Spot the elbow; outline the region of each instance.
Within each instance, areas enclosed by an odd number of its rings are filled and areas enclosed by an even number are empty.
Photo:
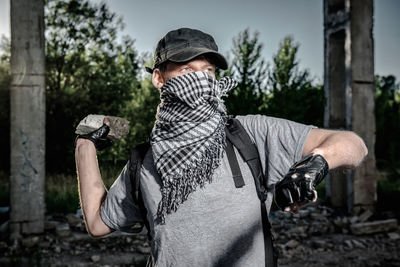
[[[368,154],[368,149],[364,142],[363,143],[363,160]]]
[[[91,237],[101,237],[106,235],[110,233],[111,231],[111,229],[101,221],[93,221],[91,222],[85,221],[86,229],[88,233]]]
[[[361,164],[368,154],[368,149],[365,143],[361,137],[357,136],[359,145],[357,147],[356,151],[358,151],[359,152],[354,154],[358,155],[356,160],[354,161],[355,163],[352,167],[354,168],[359,166]]]
[[[109,232],[109,231],[107,232],[102,229],[98,227],[93,226],[89,226],[87,225],[86,227],[87,231],[90,236],[95,238],[100,237],[102,237],[108,234]]]
[[[368,154],[368,149],[365,143],[361,137],[359,137],[360,142],[360,146],[361,162]]]
[[[99,232],[93,231],[92,232],[88,232],[90,236],[90,237],[95,238],[99,238],[104,236],[107,234],[103,234]]]
[[[101,237],[105,235],[103,234],[99,231],[99,230],[92,227],[87,226],[86,229],[89,235],[94,238]]]

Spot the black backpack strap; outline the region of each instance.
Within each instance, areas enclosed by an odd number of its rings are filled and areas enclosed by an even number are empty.
[[[244,128],[238,120],[234,118],[230,118],[227,125],[226,130],[226,137],[238,150],[243,159],[248,165],[251,171],[254,178],[257,192],[260,201],[265,201],[267,196],[267,183],[262,170],[258,151],[256,147],[252,141]]]
[[[138,145],[132,150],[130,159],[129,164],[129,168],[130,178],[132,189],[132,194],[134,202],[137,203],[141,213],[142,218],[148,232],[148,237],[150,241],[151,239],[150,230],[150,226],[147,217],[147,211],[144,205],[143,198],[141,193],[140,186],[141,167],[145,156],[150,147],[150,143],[146,142]]]
[[[233,178],[236,188],[239,188],[244,186],[245,184],[243,177],[241,173],[240,169],[234,150],[232,143],[228,140],[227,141],[227,146],[226,148],[228,160],[231,168]]]
[[[271,226],[268,218],[268,214],[265,202],[267,198],[267,182],[263,173],[260,159],[257,148],[248,135],[245,129],[237,119],[233,118],[229,118],[226,129],[227,145],[227,154],[234,178],[236,186],[235,176],[240,176],[243,180],[233,147],[231,149],[230,147],[232,143],[238,150],[243,159],[248,165],[252,173],[255,183],[258,197],[259,197],[261,205],[261,213],[263,229],[265,252],[265,262],[267,267],[277,266],[277,252],[273,246],[273,236],[271,232]]]

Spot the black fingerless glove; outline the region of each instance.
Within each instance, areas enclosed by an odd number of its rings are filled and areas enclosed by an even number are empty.
[[[94,143],[95,146],[97,151],[100,151],[112,145],[112,142],[107,136],[110,130],[109,126],[105,124],[103,124],[100,128],[94,131],[87,134],[79,135],[78,134],[77,138],[82,138],[90,140]]]
[[[315,155],[309,154],[293,165],[289,170],[289,171],[281,181],[276,184],[275,189],[275,202],[280,209],[283,209],[297,202],[309,202],[314,200],[315,196],[314,189],[325,177],[329,171],[329,167],[327,162],[322,156],[317,154]]]

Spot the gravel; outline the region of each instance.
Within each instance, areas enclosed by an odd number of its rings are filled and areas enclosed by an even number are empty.
[[[270,217],[275,239],[275,245],[280,255],[278,262],[279,266],[400,266],[400,229],[394,215],[390,213],[378,216],[367,212],[358,216],[348,216],[323,205],[310,205],[300,210],[299,214],[277,211],[272,211]],[[29,236],[25,237],[17,243],[12,243],[7,240],[7,227],[3,226],[0,240],[0,266],[144,266],[151,249],[145,231],[137,235],[115,232],[106,237],[98,238],[92,238],[86,232],[80,211],[76,214],[63,215],[57,214],[46,216],[46,231],[43,235]],[[357,235],[353,234],[351,230],[353,226],[361,223],[367,223],[381,228],[379,233],[372,233],[368,227],[365,234],[358,229]],[[392,220],[389,226],[386,220]],[[397,227],[393,227],[394,219]]]

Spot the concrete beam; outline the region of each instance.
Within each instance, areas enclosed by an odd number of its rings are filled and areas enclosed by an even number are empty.
[[[42,233],[44,229],[44,216],[45,212],[44,193],[45,169],[45,59],[44,50],[45,46],[44,37],[44,0],[12,0],[11,5],[11,73],[12,77],[10,99],[11,112],[10,117],[11,172],[10,181],[10,200],[11,208],[10,221],[11,239],[18,239],[22,234]]]

